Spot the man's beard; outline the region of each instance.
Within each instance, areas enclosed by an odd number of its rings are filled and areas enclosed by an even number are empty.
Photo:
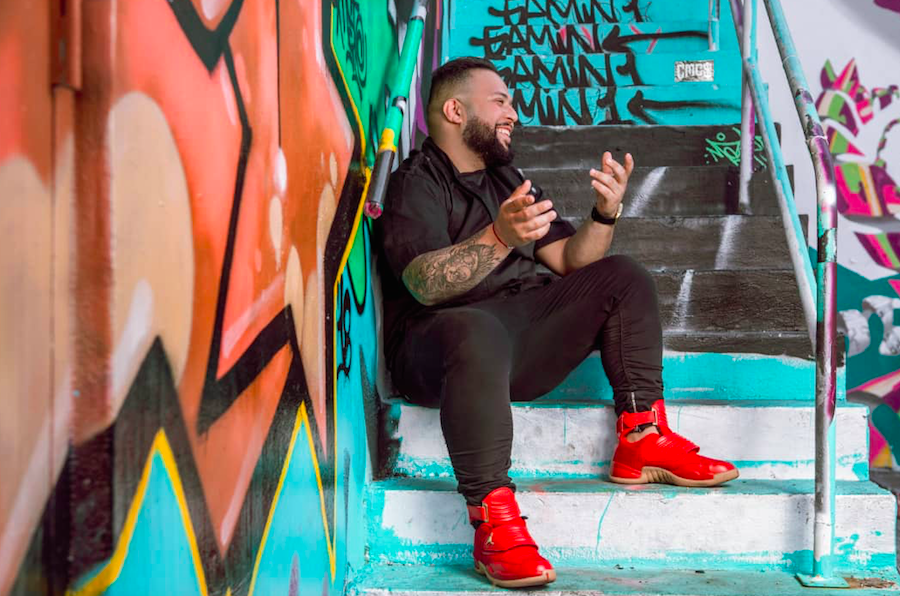
[[[462,140],[469,148],[483,159],[486,167],[504,165],[511,164],[514,155],[512,149],[504,146],[497,136],[496,127],[492,127],[486,122],[474,115],[467,123],[463,131]]]

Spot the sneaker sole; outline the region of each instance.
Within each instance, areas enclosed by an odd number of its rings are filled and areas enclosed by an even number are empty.
[[[487,577],[494,586],[505,588],[516,588],[542,586],[551,583],[556,580],[556,573],[554,569],[548,570],[538,576],[531,577],[514,580],[502,580],[495,578],[488,573],[486,567],[476,560],[475,565],[476,572]]]
[[[714,475],[711,479],[705,480],[695,480],[680,477],[665,469],[656,467],[643,467],[640,476],[636,478],[629,478],[610,476],[612,482],[623,484],[636,484],[657,483],[668,484],[686,487],[707,487],[716,486],[737,478],[740,472],[736,469]]]

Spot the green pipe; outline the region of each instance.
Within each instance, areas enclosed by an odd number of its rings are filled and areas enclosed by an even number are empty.
[[[365,206],[365,214],[373,219],[380,216],[383,211],[383,202],[397,149],[397,141],[408,104],[409,90],[417,61],[427,13],[427,0],[416,0],[407,27],[399,62],[395,84],[392,88],[392,100],[380,139]]]

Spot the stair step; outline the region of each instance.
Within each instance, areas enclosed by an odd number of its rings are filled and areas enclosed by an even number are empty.
[[[506,25],[488,26],[473,20],[466,20],[464,25],[451,33],[449,53],[452,57],[478,55],[488,59],[500,59],[516,54],[541,55],[620,53],[654,54],[700,52],[710,50],[708,21],[683,21],[623,24],[619,23],[567,23],[559,25]],[[737,50],[736,43],[729,43],[725,50]]]
[[[797,332],[805,331],[805,322],[792,270],[702,271],[688,270],[684,272],[653,272],[658,288],[660,312],[665,330],[686,332],[757,332],[761,330]]]
[[[814,406],[808,402],[774,401],[731,403],[720,402],[678,401],[667,405],[667,416],[672,429],[697,443],[704,455],[733,461],[744,479],[814,479],[815,447]],[[593,477],[605,479],[616,444],[614,407],[611,402],[541,402],[515,403],[512,409],[515,430],[510,474],[515,478]],[[452,477],[452,468],[442,435],[438,410],[411,405],[403,400],[393,400],[387,418],[388,432],[398,439],[388,461],[390,475],[420,477]],[[837,456],[836,477],[840,480],[868,480],[868,407],[844,402],[836,408]]]
[[[781,216],[755,216],[732,215],[711,217],[625,217],[618,221],[610,254],[630,254],[650,270],[715,270],[792,269]],[[584,213],[579,213],[578,220],[585,220]],[[559,205],[556,200],[557,210],[564,210]],[[585,211],[582,204],[579,211]]]
[[[814,482],[810,480],[736,480],[715,488],[683,488],[661,485],[624,486],[590,479],[546,480],[519,479],[516,497],[542,553],[559,566],[628,564],[637,568],[662,566],[695,569],[778,569],[786,571],[807,571],[811,563]],[[370,561],[377,563],[462,564],[471,562],[472,529],[467,521],[463,497],[456,492],[456,480],[448,479],[392,479],[372,483],[368,504]],[[836,482],[835,567],[852,571],[894,567],[896,498],[870,482],[840,481]]]
[[[669,86],[645,86],[598,88],[544,88],[538,89],[517,87],[511,90],[513,107],[517,110],[520,122],[524,126],[543,125],[574,125],[581,126],[607,124],[656,124],[676,126],[736,123],[740,121],[741,86],[706,83],[682,83]]]
[[[733,66],[740,63],[740,53],[719,51],[669,54],[648,54],[620,53],[543,56],[537,55],[521,55],[507,56],[492,60],[508,87],[530,86],[537,87],[587,87],[653,85],[671,85],[676,83],[677,62],[711,62],[713,78],[710,82],[722,85],[741,85],[740,69]]]
[[[625,561],[600,567],[556,567],[557,580],[545,588],[516,590],[516,595],[591,596],[609,595],[622,596],[810,596],[810,589],[801,585],[794,573],[779,571],[718,570],[697,568],[677,569],[660,566],[653,568],[642,567],[637,569]],[[499,593],[485,578],[474,571],[471,561],[455,565],[430,566],[422,565],[370,565],[348,588],[348,596],[432,596],[443,595],[474,596],[494,596]],[[900,577],[895,569],[868,569],[860,573],[865,585],[878,587],[848,590],[815,588],[814,596],[890,596],[900,593]],[[811,560],[798,562],[798,567],[807,562],[811,571]]]
[[[734,215],[739,213],[739,169],[731,166],[636,166],[632,173],[623,201],[625,217],[660,216],[711,216]],[[590,182],[589,167],[579,168],[531,168],[523,170],[523,174],[542,189],[547,197],[552,199],[561,216],[585,218],[596,200]],[[755,216],[780,216],[780,211],[770,176],[766,171],[753,175],[750,188],[750,212]],[[593,167],[600,165],[602,150],[598,150]],[[624,160],[623,153],[615,153],[614,157],[620,162]],[[638,149],[633,155],[636,161],[642,159]]]
[[[521,168],[594,168],[603,151],[610,151],[619,159],[626,152],[632,152],[638,167],[671,166],[739,165],[740,147],[740,125],[674,126],[656,126],[650,127],[634,126],[607,125],[603,126],[524,126],[515,130],[513,138],[516,155],[515,165]],[[764,167],[766,160],[761,138],[757,135],[755,157],[757,169]],[[776,126],[780,140],[780,124]]]
[[[764,355],[760,353],[679,352],[666,349],[663,355],[664,396],[669,402],[693,399],[733,402],[786,400],[811,403],[814,398],[815,361],[809,357],[803,358],[786,355]],[[574,369],[560,385],[540,400],[556,401],[612,401],[612,391],[603,370],[599,353],[595,352],[588,356],[583,363]],[[842,362],[837,371],[838,401],[845,400],[845,367]],[[760,380],[778,379],[777,383]]]
[[[664,330],[663,337],[664,348],[678,352],[737,354],[784,355],[806,359],[813,358],[810,339],[807,331],[794,331],[714,332],[710,331],[698,332],[681,332],[670,330]]]
[[[505,0],[501,2],[490,2],[483,0],[454,0],[453,9],[450,14],[450,30],[454,31],[468,23],[499,24],[560,24],[566,22],[615,22],[640,24],[645,21],[705,20],[709,16],[707,4],[700,2],[652,2],[636,3],[632,0],[566,0],[562,1],[540,0]],[[728,18],[730,24],[730,11],[724,10],[721,15],[723,19]]]

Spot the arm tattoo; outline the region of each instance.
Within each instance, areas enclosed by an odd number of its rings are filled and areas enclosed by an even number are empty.
[[[404,270],[402,277],[407,288],[419,302],[428,305],[438,304],[461,295],[474,287],[486,277],[506,257],[494,246],[477,242],[483,234],[479,233],[458,244],[419,255]]]

